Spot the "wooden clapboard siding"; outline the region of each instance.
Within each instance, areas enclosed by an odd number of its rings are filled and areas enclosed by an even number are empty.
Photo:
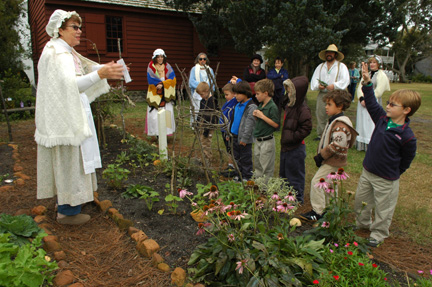
[[[185,69],[188,76],[194,64],[194,60],[199,52],[205,52],[205,49],[201,43],[193,25],[185,13],[152,9],[86,1],[54,0],[29,0],[29,19],[32,33],[33,53],[33,59],[36,68],[39,58],[45,45],[49,38],[45,31],[45,26],[55,9],[62,9],[79,13],[83,21],[83,28],[82,39],[88,39],[97,44],[100,55],[100,62],[104,63],[118,59],[118,53],[107,53],[106,48],[106,42],[105,19],[106,15],[119,17],[123,17],[123,47],[122,56],[126,63],[132,63],[130,73],[133,81],[127,85],[129,90],[147,90],[147,67],[155,49],[162,48],[168,56],[167,60],[174,68],[180,87],[181,77],[175,63],[181,70]],[[241,78],[244,69],[249,63],[249,57],[236,52],[233,48],[225,48],[219,52],[219,57],[210,57],[211,62],[210,66],[215,70],[218,62],[220,62],[217,79],[219,87],[224,86],[233,74]],[[89,41],[82,40],[80,45],[75,48],[79,53],[93,60],[98,61],[97,55],[92,49]]]

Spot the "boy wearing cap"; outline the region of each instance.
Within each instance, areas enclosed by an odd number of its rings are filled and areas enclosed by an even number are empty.
[[[319,91],[317,98],[316,108],[317,124],[317,138],[314,140],[319,140],[323,132],[327,122],[327,116],[325,110],[325,103],[323,98],[327,92],[335,90],[343,90],[347,88],[350,83],[350,78],[348,68],[341,62],[344,58],[344,56],[338,49],[336,45],[330,44],[326,50],[322,50],[319,54],[319,58],[324,61],[324,62],[317,66],[311,80],[311,90]]]

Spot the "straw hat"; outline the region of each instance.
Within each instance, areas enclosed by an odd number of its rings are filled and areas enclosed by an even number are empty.
[[[330,44],[326,50],[322,50],[319,54],[319,58],[324,61],[326,61],[325,53],[329,51],[330,52],[335,52],[336,54],[335,58],[336,58],[337,61],[341,61],[345,58],[344,57],[343,53],[339,52],[337,46],[335,44]]]

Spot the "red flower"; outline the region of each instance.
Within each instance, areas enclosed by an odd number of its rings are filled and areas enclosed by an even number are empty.
[[[353,243],[357,248],[358,244],[358,243],[354,241]]]
[[[348,257],[344,257],[345,261],[347,258]]]
[[[358,262],[359,266],[364,266],[364,264],[360,262],[359,264]]]
[[[340,277],[336,275],[333,276],[335,280],[339,280]]]
[[[313,283],[314,284],[316,285],[320,283],[319,282],[318,280],[314,280]]]
[[[353,252],[352,251],[348,251],[348,255],[353,255]]]
[[[387,278],[385,276],[384,280],[387,281]]]
[[[378,266],[378,265],[374,263],[374,264],[371,265],[375,268],[379,267]]]

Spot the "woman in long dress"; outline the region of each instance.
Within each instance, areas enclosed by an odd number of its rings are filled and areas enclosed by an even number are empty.
[[[356,125],[356,129],[359,134],[357,138],[356,146],[358,151],[367,151],[367,147],[370,141],[371,136],[375,127],[375,126],[366,108],[362,90],[361,89],[362,85],[358,85],[357,92],[357,96],[359,100],[357,107]],[[371,81],[373,85],[375,96],[379,104],[382,105],[382,96],[385,91],[390,91],[390,87],[389,80],[387,76],[381,68],[383,63],[382,58],[376,55],[372,55],[368,60]]]
[[[147,70],[148,89],[147,94],[147,101],[148,105],[146,119],[145,131],[148,136],[158,136],[159,134],[157,114],[159,110],[164,109],[169,113],[169,118],[171,119],[171,123],[167,123],[167,135],[171,135],[175,132],[174,109],[174,105],[173,103],[176,98],[175,90],[176,84],[176,79],[174,71],[169,63],[166,62],[166,55],[163,49],[156,49],[153,54],[152,60],[149,62]]]
[[[62,224],[82,224],[91,219],[89,215],[81,213],[81,205],[87,202],[93,201],[93,193],[97,188],[95,169],[101,167],[101,160],[96,132],[90,107],[90,103],[102,94],[109,91],[109,86],[106,79],[120,79],[123,75],[123,67],[113,62],[104,65],[100,65],[78,54],[73,47],[80,44],[81,28],[82,19],[75,11],[69,12],[62,10],[56,10],[51,16],[45,30],[51,38],[45,46],[38,64],[38,72],[39,76],[37,90],[35,120],[36,127],[35,138],[37,145],[37,198],[42,199],[57,196],[58,211],[57,216],[57,221]]]
[[[197,119],[200,108],[201,96],[195,91],[197,87],[200,82],[206,82],[211,88],[212,94],[214,91],[214,84],[212,81],[211,77],[215,78],[214,72],[209,65],[210,61],[205,53],[199,53],[194,62],[195,66],[191,68],[189,79],[189,86],[191,90],[191,97],[192,95],[191,103],[195,109],[193,114],[191,108],[191,117],[190,122],[191,126]],[[208,73],[209,70],[210,76]]]

